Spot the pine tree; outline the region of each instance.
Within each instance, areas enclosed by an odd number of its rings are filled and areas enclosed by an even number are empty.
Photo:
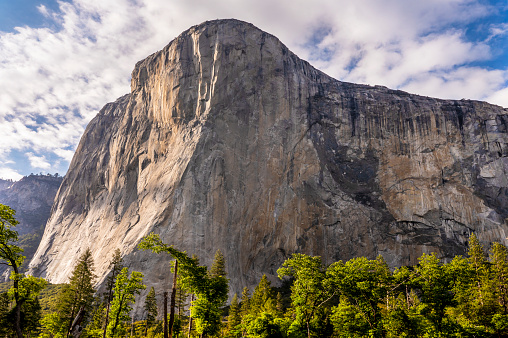
[[[119,274],[123,268],[123,260],[121,256],[121,251],[117,248],[114,253],[109,266],[110,272],[106,280],[106,291],[105,300],[106,312],[104,325],[103,332],[103,338],[106,336],[106,331],[108,324],[110,308],[113,297],[113,289],[115,285],[116,279]]]
[[[470,238],[468,252],[468,258],[469,264],[472,270],[472,276],[469,291],[469,306],[466,315],[471,321],[477,325],[482,325],[486,327],[490,326],[491,318],[495,309],[495,305],[494,296],[492,288],[492,277],[488,262],[483,248],[476,236],[473,233]]]
[[[112,292],[115,285],[116,278],[123,268],[123,260],[121,256],[121,251],[117,248],[114,253],[109,266],[110,272],[106,280],[107,292],[107,303],[111,302],[113,296]]]
[[[503,245],[496,242],[491,246],[490,260],[492,264],[493,276],[493,289],[495,293],[495,297],[497,301],[503,315],[508,315],[508,249]]]
[[[244,287],[241,298],[240,313],[242,318],[248,314],[249,314],[251,309],[250,305],[251,301],[250,296],[250,290],[246,287]]]
[[[221,251],[217,250],[215,254],[214,261],[209,271],[209,275],[212,277],[218,277],[222,276],[224,277],[226,276],[225,263],[225,259]]]
[[[255,316],[259,315],[260,313],[265,311],[274,313],[276,311],[272,311],[275,307],[274,292],[271,286],[271,284],[268,280],[266,274],[263,274],[262,278],[261,278],[259,283],[256,287],[250,301],[250,313]]]
[[[240,310],[240,303],[239,305],[237,294],[235,293],[232,299],[229,310],[228,323],[228,337],[240,337],[241,335],[241,331],[240,327],[239,327],[241,323]]]
[[[278,317],[282,317],[284,313],[284,309],[283,300],[282,294],[279,292],[277,292],[276,299],[276,314]]]
[[[80,257],[74,269],[70,278],[69,284],[63,287],[58,296],[57,303],[57,309],[59,317],[63,322],[67,332],[65,334],[67,335],[71,327],[73,321],[79,310],[82,308],[88,313],[90,312],[94,298],[95,289],[92,287],[95,279],[94,270],[94,265],[90,249],[87,249]]]
[[[106,311],[104,302],[98,297],[95,300],[92,313],[90,315],[91,319],[90,323],[86,326],[86,331],[85,337],[102,337],[103,333],[103,330],[105,322],[105,313]]]
[[[157,308],[157,304],[156,300],[155,291],[153,287],[151,287],[151,288],[145,299],[145,303],[144,308],[146,314],[146,318],[145,337],[146,335],[149,327],[153,326],[155,322],[158,313]]]

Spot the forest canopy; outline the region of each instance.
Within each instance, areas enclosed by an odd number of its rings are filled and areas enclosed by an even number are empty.
[[[157,285],[145,285],[142,274],[124,267],[119,249],[111,256],[110,273],[106,279],[106,293],[99,294],[95,288],[96,279],[91,250],[86,250],[77,262],[68,283],[57,287],[57,294],[41,292],[47,284],[45,280],[25,275],[17,270],[23,261],[22,250],[17,244],[15,211],[0,204],[0,259],[12,269],[10,289],[0,294],[0,337],[175,337],[508,337],[508,249],[503,244],[493,243],[487,253],[475,235],[471,234],[466,257],[458,256],[448,262],[441,260],[435,253],[423,254],[416,266],[403,266],[391,270],[381,255],[374,259],[360,257],[325,265],[319,257],[296,253],[289,257],[277,271],[280,287],[272,286],[272,282],[264,274],[253,291],[245,287],[241,295],[229,295],[229,280],[238,276],[227,276],[225,258],[218,249],[212,266],[208,267],[200,264],[199,259],[162,242],[156,234],[150,234],[140,244],[140,249],[167,255],[173,262],[173,270],[167,272],[174,277],[169,307],[171,315],[168,319],[167,291]],[[140,301],[141,316],[133,311],[135,303]],[[141,298],[141,291],[148,287],[149,293]],[[41,303],[47,304],[44,316],[41,311]]]

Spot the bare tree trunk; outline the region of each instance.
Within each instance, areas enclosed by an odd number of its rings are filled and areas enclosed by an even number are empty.
[[[169,338],[172,338],[173,327],[175,314],[176,293],[177,289],[177,278],[178,262],[179,261],[175,260],[174,275],[173,280],[172,291],[170,307],[170,312],[169,325],[168,323],[169,329]]]
[[[164,323],[164,338],[169,338],[168,331],[167,311],[168,292],[166,290],[164,293],[164,310],[163,308],[164,314],[164,319],[163,317]]]
[[[131,338],[132,338],[134,333],[134,315],[131,319],[131,336],[130,334]]]
[[[107,329],[109,317],[110,307],[110,303],[108,300],[107,307],[105,321],[103,334],[103,338],[107,337],[106,336]]]
[[[189,319],[188,334],[188,338],[190,338],[192,329],[192,323],[193,321],[191,316],[190,315],[190,310],[189,313]],[[194,299],[194,295],[192,293],[191,296],[191,304]]]

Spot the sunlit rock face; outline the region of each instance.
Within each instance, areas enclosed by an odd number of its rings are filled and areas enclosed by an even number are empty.
[[[104,107],[86,129],[58,195],[41,244],[31,264],[31,272],[57,283],[66,281],[77,259],[88,246],[92,249],[98,276],[103,279],[114,250],[120,248],[127,265],[145,274],[145,283],[156,287],[169,284],[169,257],[136,250],[138,242],[151,231],[160,234],[164,241],[199,257],[202,263],[210,264],[217,248],[225,254],[232,292],[241,292],[242,286],[253,286],[264,272],[275,281],[276,269],[294,252],[321,256],[325,263],[361,256],[373,258],[381,253],[391,266],[416,263],[423,252],[436,252],[445,259],[464,252],[469,234],[475,232],[483,243],[506,242],[508,227],[508,110],[484,102],[440,100],[389,89],[341,82],[317,70],[291,52],[276,38],[247,23],[234,20],[217,20],[196,26],[183,33],[162,50],[139,62],[132,73],[131,93]]]

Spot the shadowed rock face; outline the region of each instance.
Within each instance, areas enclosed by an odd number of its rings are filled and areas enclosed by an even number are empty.
[[[249,24],[234,20],[223,20],[203,23],[186,31],[163,49],[137,64],[132,74],[131,93],[105,106],[89,125],[79,145],[58,195],[41,244],[31,264],[32,273],[48,278],[53,283],[65,282],[79,256],[88,246],[93,250],[97,274],[103,278],[114,250],[120,247],[127,265],[144,273],[147,285],[169,284],[169,257],[138,251],[136,247],[142,237],[153,231],[160,234],[164,241],[199,257],[202,263],[210,264],[217,248],[225,254],[233,292],[240,292],[242,286],[255,284],[263,272],[275,277],[277,267],[294,252],[322,256],[325,263],[362,255],[372,258],[381,253],[390,265],[414,264],[422,253],[435,251],[445,259],[464,252],[469,233],[475,232],[484,243],[499,241],[506,244],[508,225],[508,110],[484,102],[440,100],[388,89],[340,82],[315,69],[288,50],[279,40]]]
[[[0,179],[0,203],[8,206],[16,211],[15,217],[19,224],[12,229],[17,231],[19,236],[18,244],[24,249],[23,255],[27,257],[21,268],[22,270],[26,269],[30,260],[35,254],[43,233],[45,225],[50,215],[52,205],[56,194],[63,178],[59,176],[45,175],[31,175],[14,182]],[[9,281],[10,272],[5,273],[8,269],[6,265],[0,265],[0,281]]]

